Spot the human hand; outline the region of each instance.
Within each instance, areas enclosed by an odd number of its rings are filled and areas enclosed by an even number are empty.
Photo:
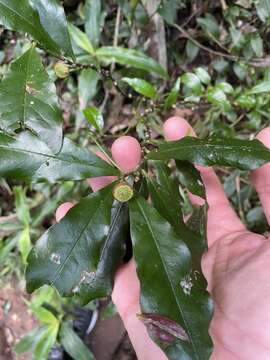
[[[270,273],[267,266],[270,253],[269,239],[261,235],[250,233],[241,222],[231,207],[224,193],[223,188],[213,170],[209,168],[198,167],[206,189],[206,195],[209,206],[207,228],[207,234],[209,250],[204,256],[202,262],[203,271],[208,283],[208,288],[214,300],[215,306],[214,316],[210,328],[210,333],[214,343],[214,351],[211,357],[212,360],[229,360],[240,359],[244,360],[257,359],[262,360],[270,358],[270,327],[269,323],[270,313],[270,287],[268,280]],[[139,359],[148,360],[165,360],[166,356],[150,339],[143,324],[139,321],[136,315],[140,312],[139,305],[139,284],[133,260],[119,269],[116,275],[112,298],[117,307],[126,327]],[[270,163],[252,172],[252,181],[259,194],[268,222],[270,221],[270,205],[267,200],[267,196],[270,191]],[[165,123],[164,133],[167,140],[180,139],[188,133],[193,134],[194,132],[185,120],[178,120]],[[270,147],[270,128],[262,131],[258,137],[266,146]],[[202,204],[202,200],[191,194],[191,199],[194,203]],[[58,215],[65,215],[64,206],[58,209]],[[102,187],[102,180],[98,179],[99,183]]]

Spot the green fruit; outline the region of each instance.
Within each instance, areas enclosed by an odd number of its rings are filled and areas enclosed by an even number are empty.
[[[59,61],[54,66],[54,70],[57,77],[62,79],[66,78],[69,74],[69,69],[68,65],[63,62]]]
[[[114,198],[120,202],[126,202],[130,200],[133,197],[134,193],[133,188],[129,185],[126,183],[120,183],[116,185],[113,190],[113,194]]]

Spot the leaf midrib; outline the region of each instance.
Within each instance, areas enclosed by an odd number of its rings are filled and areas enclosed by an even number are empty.
[[[59,277],[62,273],[63,270],[71,256],[73,252],[73,251],[79,242],[82,236],[86,230],[92,222],[96,214],[100,209],[102,205],[106,202],[108,198],[111,194],[112,193],[108,192],[107,196],[97,204],[97,206],[94,212],[90,218],[86,223],[86,224],[83,228],[74,244],[73,244],[66,257],[64,261],[58,269],[57,268],[56,274],[54,278],[50,283],[51,286],[53,286],[55,282]]]
[[[151,226],[145,213],[139,201],[137,201],[137,203],[139,207],[147,225],[151,234],[155,244],[162,263],[163,265],[164,270],[168,279],[169,283],[175,298],[175,300],[177,304],[182,317],[186,328],[189,335],[189,338],[193,348],[194,353],[195,353],[197,358],[199,359],[195,344],[194,345],[193,341],[189,327],[185,319],[184,313],[182,309],[180,304],[177,299],[177,294],[176,294],[172,283],[170,279],[166,265],[161,254],[159,246]]]
[[[38,155],[43,157],[50,158],[60,161],[65,162],[71,164],[78,164],[86,166],[90,166],[95,167],[102,168],[102,166],[98,164],[84,163],[86,162],[76,161],[71,161],[66,159],[60,158],[55,155],[43,154],[44,153],[34,152],[35,151],[21,149],[0,145],[0,149],[4,149],[4,150],[17,152],[21,153],[25,153],[34,155]],[[41,167],[46,161],[45,161],[39,166]]]

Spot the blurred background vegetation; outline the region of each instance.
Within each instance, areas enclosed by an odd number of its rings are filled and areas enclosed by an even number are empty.
[[[64,120],[64,132],[79,144],[93,147],[92,136],[108,147],[116,137],[129,132],[144,140],[150,127],[153,139],[161,135],[161,123],[170,116],[183,116],[190,122],[200,137],[215,136],[253,138],[258,131],[269,124],[270,86],[270,0],[209,1],[165,0],[129,0],[108,1],[96,0],[64,0],[63,4],[69,21],[74,50],[79,63],[89,64],[89,53],[94,49],[101,52],[97,67],[101,66],[102,72],[91,68],[72,68],[69,77],[62,79],[57,78],[54,69],[57,59],[40,50],[49,75],[55,81]],[[0,309],[0,330],[0,340],[8,358],[30,359],[32,355],[16,355],[11,349],[19,338],[29,330],[33,331],[16,346],[17,353],[31,352],[34,359],[47,359],[53,343],[62,343],[69,354],[78,360],[91,358],[74,332],[70,336],[75,337],[79,353],[75,356],[63,341],[63,331],[73,331],[59,325],[74,320],[74,303],[69,300],[61,300],[54,290],[43,288],[31,298],[24,293],[23,273],[29,248],[54,221],[55,209],[64,201],[75,201],[90,192],[87,182],[67,182],[60,184],[35,184],[28,186],[17,182],[0,179]],[[235,208],[251,230],[262,232],[267,230],[266,222],[256,195],[245,172],[217,169],[223,180],[226,192]],[[29,45],[29,39],[23,35],[0,27],[0,79],[5,73],[10,62],[22,54]],[[23,312],[27,307],[30,326],[21,332],[14,330],[8,337],[7,324],[14,310],[13,298],[21,297]],[[123,49],[135,49],[153,58],[165,69],[169,76],[160,76],[139,66],[126,55]],[[145,90],[146,83],[137,87],[122,78],[138,78],[149,82],[154,89]],[[184,210],[188,213],[191,209],[185,190],[181,189]],[[122,47],[116,54],[99,50],[105,46]],[[17,289],[14,296],[9,295],[10,284]],[[106,317],[115,313],[114,309],[109,305]],[[99,307],[97,303],[88,305],[93,310]],[[159,94],[151,99],[151,90]],[[131,351],[124,356],[136,357]],[[104,75],[104,70],[109,71],[109,76]],[[93,126],[93,116],[98,126]]]

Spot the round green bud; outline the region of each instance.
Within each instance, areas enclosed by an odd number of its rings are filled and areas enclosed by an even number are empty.
[[[133,188],[129,185],[126,183],[118,183],[114,188],[113,190],[113,194],[114,198],[120,202],[126,202],[130,200],[133,196],[134,194]]]
[[[68,65],[63,62],[59,61],[54,66],[54,70],[57,77],[62,79],[66,78],[69,74],[69,69]]]

